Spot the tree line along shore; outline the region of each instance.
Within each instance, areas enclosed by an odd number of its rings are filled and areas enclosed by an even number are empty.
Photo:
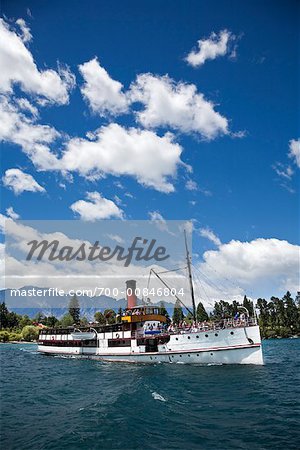
[[[68,307],[68,311],[63,317],[59,319],[52,315],[47,317],[43,313],[39,313],[33,318],[28,317],[28,315],[21,315],[9,310],[4,302],[0,303],[0,342],[31,342],[37,340],[41,327],[66,327],[74,325],[81,326],[88,326],[89,322],[87,318],[81,315],[81,311],[78,298],[75,296],[70,299]],[[256,304],[256,309],[261,332],[262,338],[266,339],[273,338],[286,338],[300,336],[300,297],[298,294],[294,300],[289,291],[281,298],[271,297],[269,301],[261,298],[257,299]],[[196,314],[197,322],[220,322],[225,319],[233,319],[239,312],[241,307],[246,308],[249,312],[250,317],[254,315],[254,309],[253,302],[245,296],[242,303],[234,301],[232,303],[222,300],[215,302],[213,311],[209,315],[201,302],[198,303]],[[186,313],[177,300],[174,306],[173,313],[171,318],[162,301],[160,304],[162,313],[167,317],[168,322],[177,325],[183,322],[190,324],[194,321],[190,312]],[[99,311],[94,313],[94,321],[99,324],[111,324],[116,322],[124,313],[121,307],[119,310],[107,309],[102,312]]]

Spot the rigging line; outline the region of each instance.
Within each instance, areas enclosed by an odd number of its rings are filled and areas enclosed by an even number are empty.
[[[228,293],[227,288],[225,285],[222,285],[223,289],[222,289],[216,284],[207,276],[196,267],[194,265],[194,267],[201,275],[207,279],[207,283],[216,289],[223,294],[228,295],[229,295],[229,291]]]
[[[198,270],[199,273],[208,280],[208,282],[223,294],[225,294],[228,298],[228,296],[230,297],[233,295],[229,292],[228,291],[228,286],[227,286],[219,281],[219,283],[223,289],[223,290],[218,286],[204,273],[200,271],[200,269],[195,266],[194,266],[196,270]],[[237,285],[233,287],[236,287],[243,292],[245,291],[239,286]],[[225,292],[222,291],[224,290]]]
[[[206,261],[206,264],[216,273],[220,276],[227,280],[228,282],[232,284],[232,286],[236,287],[244,292],[245,292],[244,289],[243,289],[237,284],[228,278],[223,275],[222,276],[220,272],[219,272]],[[253,294],[253,291],[249,290],[252,294]]]
[[[201,280],[199,276],[195,273],[194,275],[196,279],[199,283],[200,284],[203,291],[205,295],[206,299],[208,303],[211,307],[214,307],[214,305],[212,304],[208,295],[205,288],[204,289],[204,285]],[[201,299],[201,296],[200,297]]]
[[[183,267],[175,269],[165,271],[157,272],[155,273],[159,274],[163,274],[166,273],[173,272],[186,269],[188,267],[186,266],[184,267]]]

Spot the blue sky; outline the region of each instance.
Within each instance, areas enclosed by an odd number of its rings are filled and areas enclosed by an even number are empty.
[[[25,43],[40,72],[50,69],[58,71],[58,63],[65,65],[76,80],[68,91],[68,102],[52,101],[43,106],[38,101],[33,87],[25,89],[20,83],[11,83],[12,91],[3,93],[8,99],[25,98],[38,108],[39,116],[33,123],[47,125],[61,134],[57,141],[51,143],[51,152],[60,156],[72,138],[86,139],[85,135],[109,124],[148,130],[160,137],[169,132],[173,133],[172,142],[182,147],[181,161],[168,179],[174,190],[168,193],[139,181],[132,175],[113,176],[107,172],[104,178],[92,179],[79,173],[81,168],[71,171],[41,169],[13,138],[6,136],[2,143],[2,174],[14,167],[32,176],[44,190],[15,192],[10,182],[2,182],[2,213],[10,207],[23,219],[86,219],[74,204],[91,201],[88,193],[97,193],[114,203],[119,212],[110,217],[133,219],[149,219],[154,212],[164,219],[193,220],[196,231],[193,238],[193,251],[200,255],[209,250],[220,251],[220,245],[236,240],[243,245],[258,239],[286,241],[295,249],[299,241],[299,191],[297,158],[291,156],[290,141],[299,139],[298,104],[299,97],[298,46],[299,8],[296,1],[189,1],[131,1],[43,2],[21,1],[1,1],[1,14],[11,32],[19,33],[15,21],[20,18],[24,20],[33,38]],[[142,103],[129,106],[126,113],[114,114],[110,111],[103,114],[92,110],[91,101],[81,92],[85,81],[78,67],[96,58],[111,79],[123,84],[122,92],[126,93],[141,74],[151,74],[158,79],[167,74],[174,84],[195,85],[206,101],[212,104],[214,112],[227,120],[225,133],[216,125],[215,135],[208,140],[203,131],[184,130],[184,125],[149,124],[137,123],[135,116],[148,105]],[[199,66],[188,65],[186,58],[191,51],[198,52],[197,40],[212,40],[212,32],[219,40],[221,30],[227,30],[229,40],[225,54],[209,59]],[[281,258],[283,254],[274,252],[274,258]],[[294,280],[290,289],[295,289]]]

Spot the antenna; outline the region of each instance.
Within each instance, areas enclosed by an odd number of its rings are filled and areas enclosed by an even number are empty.
[[[196,311],[195,300],[193,282],[191,268],[191,259],[188,248],[187,241],[186,230],[184,230],[185,243],[186,251],[186,255],[188,270],[190,287],[190,291],[192,300],[193,312],[193,318],[196,323]]]

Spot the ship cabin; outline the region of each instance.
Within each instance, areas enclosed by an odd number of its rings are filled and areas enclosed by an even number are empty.
[[[159,321],[166,324],[166,317],[162,313],[162,308],[157,306],[141,305],[139,306],[135,306],[129,309],[127,309],[122,317],[122,322],[126,322],[130,323],[134,322]]]
[[[162,309],[156,306],[143,305],[139,305],[126,310],[124,314],[121,319],[122,323],[126,327],[130,326],[132,337],[138,337],[150,335],[156,335],[164,333],[166,329],[167,318],[162,313]]]

